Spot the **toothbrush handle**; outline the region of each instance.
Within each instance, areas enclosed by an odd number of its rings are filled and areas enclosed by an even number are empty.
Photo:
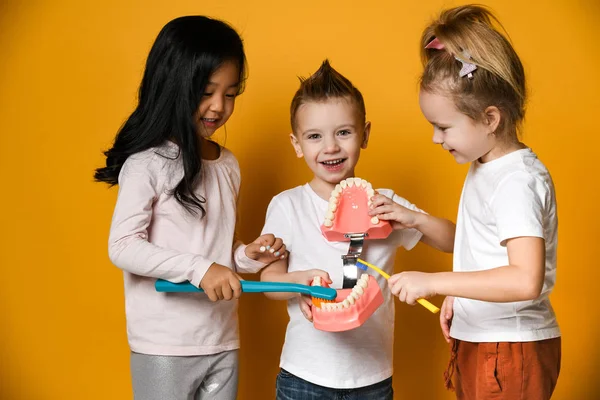
[[[292,283],[273,282],[247,281],[243,280],[241,281],[242,291],[247,293],[270,292],[294,292],[306,294],[311,294],[309,286]],[[203,289],[196,287],[189,282],[174,283],[160,279],[156,281],[155,286],[156,291],[161,292],[204,292]]]
[[[440,309],[427,300],[423,299],[418,299],[417,302],[434,314],[440,311]],[[361,264],[374,270],[384,277],[386,280],[390,278],[390,275],[383,271],[379,268],[363,260],[359,259],[357,261]]]
[[[432,303],[427,300],[423,299],[418,299],[417,302],[434,314],[439,312],[441,310],[436,306],[432,304]]]

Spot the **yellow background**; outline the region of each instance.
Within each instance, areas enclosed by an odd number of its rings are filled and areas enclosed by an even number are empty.
[[[432,131],[418,110],[417,80],[420,69],[418,47],[421,30],[440,7],[460,4],[452,1],[235,1],[53,1],[3,1],[0,6],[0,50],[1,214],[0,263],[2,267],[0,350],[0,399],[131,399],[128,346],[126,341],[122,273],[107,260],[107,237],[117,190],[92,182],[93,169],[103,164],[101,152],[109,146],[117,129],[133,109],[147,51],[163,24],[183,14],[205,14],[230,21],[245,38],[250,70],[248,85],[226,130],[216,135],[239,157],[243,178],[240,229],[246,242],[259,235],[267,204],[274,194],[304,182],[311,176],[302,161],[296,159],[288,142],[288,106],[298,83],[296,76],[311,74],[325,57],[363,91],[373,128],[370,146],[363,154],[357,173],[378,186],[390,187],[431,213],[454,219],[466,169],[431,142]],[[552,298],[563,332],[563,367],[554,399],[591,399],[600,394],[597,372],[600,367],[598,289],[598,164],[599,22],[600,6],[596,0],[536,2],[501,0],[489,2],[507,28],[526,67],[531,93],[523,139],[550,169],[556,184],[559,208],[558,282]],[[397,304],[394,388],[398,399],[452,399],[443,388],[442,375],[448,356],[436,317],[421,308]],[[245,295],[240,302],[241,350],[240,399],[273,399],[278,360],[287,318],[283,303],[270,302],[260,295]],[[419,245],[413,252],[400,252],[397,267],[434,271],[451,269],[451,257]]]

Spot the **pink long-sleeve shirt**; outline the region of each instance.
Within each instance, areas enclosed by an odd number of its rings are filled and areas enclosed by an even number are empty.
[[[239,165],[234,155],[223,147],[217,160],[203,160],[201,183],[195,189],[195,193],[205,199],[206,216],[189,214],[174,198],[172,191],[183,176],[183,168],[178,146],[167,141],[163,145],[130,156],[124,164],[119,177],[119,190],[109,237],[109,256],[112,262],[124,272],[124,280],[128,338],[131,351],[147,354],[162,355],[196,355],[211,354],[238,348],[237,300],[212,303],[204,293],[160,293],[155,291],[154,285],[157,278],[178,282],[189,280],[197,287],[212,263],[217,263],[241,272],[257,273],[265,264],[249,259],[245,253],[245,245],[235,240],[236,208],[240,185]]]

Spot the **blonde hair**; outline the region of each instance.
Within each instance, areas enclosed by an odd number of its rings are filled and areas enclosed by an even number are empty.
[[[485,109],[493,105],[500,110],[501,120],[495,134],[509,140],[517,140],[517,132],[525,114],[526,93],[525,74],[521,61],[509,41],[494,25],[495,22],[504,32],[502,25],[488,8],[478,5],[467,5],[445,10],[424,30],[421,40],[421,58],[424,70],[420,80],[421,90],[450,95],[459,111],[478,121],[483,119]],[[472,78],[459,76],[462,65],[454,56],[476,65],[477,69],[472,73]],[[435,38],[444,46],[444,50],[424,49]],[[465,51],[471,58],[467,59]]]
[[[300,106],[308,102],[324,102],[330,99],[337,99],[344,98],[350,100],[355,104],[359,118],[364,125],[366,118],[366,112],[364,100],[362,94],[349,80],[334,69],[326,58],[317,71],[308,78],[300,78],[300,86],[292,99],[290,110],[292,130],[295,132],[296,124],[296,115]]]

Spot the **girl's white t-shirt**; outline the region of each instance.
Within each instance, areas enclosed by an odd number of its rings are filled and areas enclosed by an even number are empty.
[[[456,298],[450,335],[454,338],[471,342],[523,342],[543,340],[560,336],[560,330],[549,297],[555,283],[556,273],[557,223],[557,212],[554,186],[548,170],[531,150],[527,148],[513,152],[487,163],[472,162],[463,189],[459,206],[454,251],[454,271],[480,271],[508,265],[506,240],[518,237],[539,237],[545,240],[546,258],[543,291],[537,300],[506,303],[494,303],[461,298]]]

